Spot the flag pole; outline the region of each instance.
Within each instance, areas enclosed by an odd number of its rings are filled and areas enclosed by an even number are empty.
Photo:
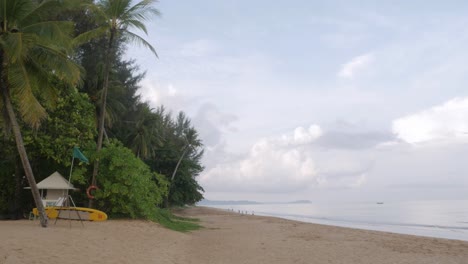
[[[71,182],[71,179],[72,173],[74,162],[74,155],[72,155],[72,159],[70,171],[69,177],[68,181],[70,185]],[[67,198],[68,196],[68,191],[69,191],[67,188]]]
[[[70,170],[69,179],[69,183],[71,181],[72,171],[74,163],[74,157],[72,157],[72,161]]]

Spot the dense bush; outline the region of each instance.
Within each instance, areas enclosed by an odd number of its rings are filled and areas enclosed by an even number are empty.
[[[151,219],[156,213],[156,207],[162,203],[164,197],[167,195],[168,183],[162,176],[150,171],[149,167],[145,163],[135,156],[131,150],[125,147],[119,141],[113,141],[102,149],[99,156],[100,164],[100,170],[97,179],[98,185],[100,189],[96,192],[97,207],[106,212],[111,216],[118,217],[142,218]]]

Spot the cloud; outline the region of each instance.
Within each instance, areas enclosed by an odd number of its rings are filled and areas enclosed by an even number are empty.
[[[224,191],[251,192],[265,192],[276,193],[300,191],[311,187],[323,188],[334,187],[341,187],[348,188],[362,186],[366,181],[366,173],[373,164],[366,153],[352,150],[336,150],[324,149],[316,146],[317,141],[325,135],[320,126],[313,124],[307,128],[303,127],[298,127],[289,133],[275,137],[260,139],[252,145],[248,153],[235,159],[221,163],[207,169],[201,176],[200,180],[206,190],[217,192]]]
[[[147,78],[141,82],[141,87],[138,92],[138,93],[144,101],[146,101],[154,108],[164,105],[168,110],[177,112],[180,111],[186,111],[191,106],[197,105],[199,102],[197,98],[180,89],[174,84],[170,82],[164,84],[151,78]]]
[[[177,95],[178,92],[177,91],[172,84],[170,85],[169,85],[167,93],[167,95],[172,97]]]
[[[206,170],[200,177],[200,182],[208,193],[232,193],[233,197],[241,197],[245,195],[261,194],[276,197],[296,194],[308,198],[319,194],[332,199],[370,199],[381,200],[416,199],[421,197],[444,198],[456,197],[468,184],[464,176],[468,171],[467,163],[463,161],[467,151],[467,142],[461,144],[453,131],[465,127],[463,116],[467,114],[468,98],[456,98],[441,105],[395,120],[394,133],[369,130],[363,123],[340,122],[329,125],[332,129],[323,128],[316,124],[298,127],[285,134],[259,139],[252,145],[247,153],[235,155],[229,153],[223,148],[216,149],[223,152],[213,152]],[[432,140],[447,139],[457,139],[439,144],[431,144],[413,145],[418,141],[411,137],[406,138],[405,130],[420,131],[424,139],[428,134]],[[419,119],[432,124],[429,129],[419,129]],[[423,190],[430,190],[430,195]]]
[[[200,57],[207,56],[212,54],[218,50],[218,46],[217,45],[214,41],[207,39],[200,39],[189,42],[188,42],[181,46],[179,51],[181,56],[188,57]]]
[[[238,117],[234,115],[226,113],[220,110],[219,107],[212,103],[203,103],[198,109],[192,120],[193,124],[198,131],[204,145],[203,165],[207,168],[211,168],[218,164],[223,163],[236,158],[235,154],[226,152],[227,143],[226,140],[227,135],[237,130],[235,124],[238,120]]]
[[[319,184],[316,186],[323,189],[330,188],[354,188],[363,186],[366,183],[367,175],[373,167],[375,163],[375,157],[373,149],[321,149],[312,151],[311,154],[317,165]]]
[[[453,140],[468,139],[468,97],[463,98],[455,98],[442,104],[420,112],[399,118],[393,121],[393,132],[399,139],[412,144],[438,140]]]
[[[273,192],[285,192],[298,190],[317,183],[315,178],[317,174],[316,167],[311,155],[307,153],[307,145],[311,143],[321,136],[321,128],[317,125],[312,125],[307,128],[299,127],[290,133],[270,138],[263,138],[258,140],[251,147],[249,152],[232,160],[221,163],[207,169],[200,177],[202,184],[207,190],[216,191],[224,191]]]
[[[322,129],[317,125],[311,125],[308,129],[301,127],[296,128],[292,134],[288,135],[283,135],[280,140],[280,142],[286,146],[291,145],[298,145],[310,143],[314,141],[322,135]]]
[[[262,139],[253,145],[247,156],[237,161],[221,164],[209,170],[201,176],[201,181],[204,187],[211,190],[236,191],[282,192],[288,192],[303,189],[311,184],[315,183],[316,169],[313,160],[304,152],[296,148],[289,148],[283,147],[270,140]]]
[[[200,106],[197,112],[192,119],[195,126],[199,132],[205,146],[209,147],[213,147],[218,144],[222,141],[222,135],[228,132],[233,132],[236,128],[232,125],[238,119],[235,115],[224,113],[214,104],[210,103],[205,103]]]
[[[468,164],[465,157],[468,155],[467,143],[462,144],[453,141],[442,144],[430,144],[412,145],[401,143],[390,146],[383,151],[376,152],[376,162],[369,174],[373,187],[379,187],[389,188],[389,193],[393,190],[397,190],[406,192],[408,196],[417,196],[419,192],[423,191],[430,192],[434,190],[439,190],[442,194],[442,189],[448,189],[443,191],[447,197],[459,195],[461,197],[466,194],[466,189],[468,186],[468,180],[465,176],[468,172]],[[465,188],[465,192],[459,193],[459,188]]]
[[[366,53],[368,54],[361,55],[354,58],[350,61],[342,65],[342,67],[338,74],[339,77],[344,78],[350,79],[354,77],[355,76],[357,72],[361,71],[368,67],[374,60],[374,55],[371,53]]]
[[[360,149],[373,148],[382,143],[393,140],[394,136],[389,132],[369,131],[354,132],[344,131],[330,131],[318,140],[317,145],[321,146],[325,148],[340,149]]]

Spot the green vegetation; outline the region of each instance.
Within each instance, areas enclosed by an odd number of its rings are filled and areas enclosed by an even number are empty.
[[[157,211],[154,218],[150,219],[159,223],[163,226],[170,229],[181,232],[186,232],[196,230],[202,228],[197,222],[200,220],[192,218],[187,218],[176,216],[167,209],[157,209]]]
[[[98,203],[98,208],[112,215],[127,216],[134,218],[151,218],[156,212],[156,205],[160,205],[167,192],[168,181],[156,173],[150,171],[149,167],[142,161],[135,156],[130,149],[126,148],[119,142],[111,141],[98,155],[102,166],[99,181],[99,185],[101,189],[97,191],[96,196]]]
[[[70,58],[72,43],[73,22],[67,21],[55,21],[51,19],[52,13],[62,7],[62,2],[58,1],[2,0],[0,4],[1,23],[0,34],[0,86],[4,116],[4,124],[12,130],[24,172],[30,185],[36,206],[39,210],[42,227],[47,227],[48,221],[36,184],[34,176],[27,153],[24,147],[22,135],[15,110],[20,113],[22,120],[36,129],[47,113],[39,101],[41,97],[45,102],[54,98],[54,90],[57,81],[68,84],[76,84],[80,76],[79,67]]]
[[[140,44],[157,53],[150,43],[129,30],[138,29],[146,33],[145,22],[159,14],[154,6],[155,0],[143,0],[133,5],[131,0],[101,0],[97,1],[53,0],[0,0],[0,107],[3,113],[0,120],[0,218],[20,218],[29,212],[32,207],[37,207],[41,213],[41,225],[47,227],[47,221],[36,184],[56,170],[66,175],[70,169],[72,148],[77,145],[91,161],[91,165],[75,162],[72,178],[72,183],[83,191],[92,184],[98,186],[92,206],[106,212],[112,217],[138,218],[154,220],[169,228],[181,231],[193,230],[201,227],[192,219],[176,217],[169,212],[169,207],[196,203],[203,198],[203,189],[195,179],[203,169],[200,161],[203,154],[203,145],[196,130],[185,113],[178,113],[176,118],[161,105],[154,109],[138,97],[139,82],[144,76],[135,62],[123,59],[127,42]],[[88,200],[82,191],[72,195],[79,206],[88,206]],[[31,186],[31,192],[24,190],[25,186]]]

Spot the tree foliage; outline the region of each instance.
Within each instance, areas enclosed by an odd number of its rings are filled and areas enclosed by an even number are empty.
[[[89,142],[93,140],[96,134],[94,108],[86,94],[71,91],[59,97],[54,108],[47,111],[48,115],[39,129],[35,130],[25,130],[25,141],[31,153],[35,154],[34,156],[52,160],[57,164],[69,166],[71,162],[71,149],[75,146],[86,146]]]
[[[101,164],[96,179],[99,189],[96,193],[96,206],[114,217],[146,218],[170,223],[168,212],[157,208],[169,205],[193,204],[202,199],[203,189],[196,180],[203,169],[201,162],[203,146],[196,129],[183,112],[174,116],[162,106],[154,108],[141,100],[138,94],[139,83],[146,73],[140,71],[134,60],[125,60],[126,43],[134,41],[155,51],[148,43],[129,29],[139,29],[146,33],[145,21],[159,12],[153,7],[155,0],[144,0],[136,3],[129,0],[74,1],[70,0],[0,0],[0,16],[2,23],[0,32],[1,98],[0,107],[10,106],[9,115],[0,116],[0,185],[5,187],[0,190],[0,217],[7,212],[22,210],[26,212],[32,207],[31,198],[23,189],[26,185],[22,176],[26,174],[29,181],[41,180],[56,170],[64,175],[68,173],[71,160],[71,148],[79,145],[87,157]],[[85,205],[86,196],[84,191],[92,182],[93,167],[85,164],[75,163],[72,182],[83,191],[72,194],[79,206]],[[102,151],[97,151],[100,127],[104,140]],[[28,150],[26,157],[26,149],[20,150],[16,146],[25,146]],[[16,119],[15,112],[22,118]],[[101,112],[105,114],[105,118],[100,117]],[[21,16],[21,12],[31,13]]]
[[[37,207],[39,211],[42,226],[47,227],[48,219],[43,206],[26,150],[24,146],[23,139],[15,111],[19,112],[23,121],[34,127],[38,127],[41,121],[46,115],[46,111],[39,102],[38,98],[54,99],[54,79],[69,84],[76,84],[80,79],[80,71],[78,66],[70,59],[69,55],[72,51],[72,43],[71,36],[73,29],[73,23],[66,21],[54,21],[50,19],[53,12],[65,7],[62,1],[48,0],[41,1],[21,0],[0,0],[0,88],[4,118],[13,132],[18,152]]]
[[[107,99],[109,88],[109,81],[114,54],[116,40],[121,37],[128,42],[134,42],[144,46],[149,49],[157,56],[156,52],[152,45],[143,38],[131,31],[132,28],[140,30],[147,34],[146,26],[143,24],[153,16],[159,14],[159,11],[153,6],[154,0],[143,0],[133,5],[131,0],[101,0],[94,4],[88,5],[88,9],[94,14],[98,27],[95,29],[80,35],[78,38],[88,39],[90,37],[104,35],[107,43],[106,44],[104,62],[103,80],[102,89],[100,97],[100,106],[98,122],[98,134],[96,151],[99,152],[102,148],[105,125],[106,114],[109,115],[107,108]],[[99,166],[99,159],[94,162],[94,167],[92,175],[92,184],[95,185]],[[92,204],[92,200],[90,200],[90,205]]]
[[[122,216],[134,218],[150,218],[156,214],[156,206],[161,204],[164,196],[167,192],[167,182],[162,175],[152,172],[146,164],[135,156],[130,150],[117,141],[113,141],[104,147],[98,155],[102,167],[98,179],[98,183],[101,188],[97,191],[96,198],[98,201],[98,207],[114,216]]]

